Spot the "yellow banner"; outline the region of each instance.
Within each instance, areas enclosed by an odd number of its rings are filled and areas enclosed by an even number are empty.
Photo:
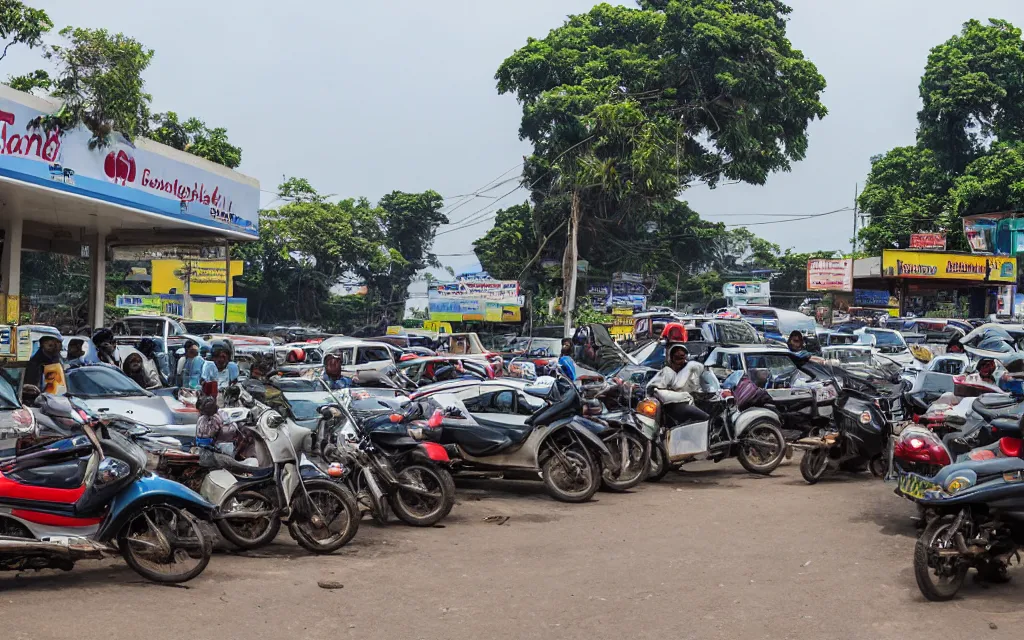
[[[185,294],[185,279],[189,279],[189,294],[199,296],[223,296],[225,292],[225,261],[191,261],[187,263],[181,260],[152,260],[152,294],[167,294],[172,293]],[[231,261],[231,275],[232,279],[243,274],[243,261]],[[233,280],[229,289],[229,296],[233,296]]]
[[[988,256],[897,250],[884,250],[882,258],[882,276],[889,277],[1005,282],[1017,282],[1017,267],[1015,258],[996,256]]]

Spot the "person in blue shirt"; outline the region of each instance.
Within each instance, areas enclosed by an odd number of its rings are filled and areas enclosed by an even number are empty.
[[[184,357],[179,360],[177,366],[177,378],[179,386],[190,389],[198,389],[200,385],[200,380],[205,362],[200,356],[200,351],[199,346],[195,341],[189,340],[186,344]]]
[[[562,340],[561,354],[558,360],[558,367],[561,373],[562,373],[571,380],[575,381],[577,376],[576,366],[572,356],[573,350],[573,344],[571,340],[567,338]]]
[[[204,363],[200,378],[201,383],[217,382],[218,394],[238,380],[239,374],[237,363],[231,361],[231,350],[228,344],[222,340],[218,340],[213,343],[211,350],[212,360]]]
[[[352,386],[352,380],[342,374],[342,360],[337,354],[329,353],[324,358],[324,372],[322,379],[329,389],[335,390],[348,388]]]

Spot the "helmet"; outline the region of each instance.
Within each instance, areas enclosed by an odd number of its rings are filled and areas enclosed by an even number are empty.
[[[114,342],[114,337],[113,333],[110,329],[102,328],[93,333],[92,341],[97,346],[107,342]]]
[[[211,344],[211,356],[215,356],[221,352],[226,352],[230,357],[232,353],[232,350],[228,342],[222,339],[217,339],[219,340],[214,340]]]
[[[681,323],[675,322],[671,322],[666,324],[660,337],[667,342],[687,342],[687,333],[685,328]]]
[[[297,347],[289,350],[286,356],[286,363],[296,364],[301,363],[305,361],[305,351],[302,349]]]

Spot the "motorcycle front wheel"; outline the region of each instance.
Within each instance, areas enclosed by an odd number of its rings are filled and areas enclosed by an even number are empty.
[[[395,471],[400,485],[390,500],[391,508],[399,519],[408,525],[423,527],[433,526],[446,517],[455,504],[455,484],[449,472],[434,465],[412,464]]]
[[[289,531],[300,546],[315,554],[327,554],[332,553],[348,543],[357,533],[361,516],[357,501],[350,491],[342,485],[326,480],[305,480],[306,492],[309,496],[308,512],[305,517],[292,521],[289,525]],[[301,496],[301,486],[293,497],[293,505],[296,505]]]
[[[212,542],[204,536],[198,522],[187,512],[166,504],[154,504],[142,508],[130,518],[118,535],[118,548],[125,561],[136,573],[153,582],[170,584],[187,582],[201,574],[209,563],[212,551]]]
[[[742,435],[739,445],[738,457],[741,464],[748,472],[764,475],[772,473],[781,463],[786,453],[786,443],[785,438],[780,428],[770,421],[762,419],[753,423]]]
[[[646,480],[649,482],[657,482],[663,479],[670,469],[669,459],[663,443],[659,441],[653,443],[651,447],[649,472]]]
[[[638,485],[648,477],[651,465],[651,442],[637,433],[626,431],[622,431],[606,442],[613,458],[619,460],[621,467],[620,471],[616,476],[610,469],[602,468],[602,486],[609,491],[624,492]]]
[[[222,517],[216,520],[217,527],[221,535],[229,542],[242,549],[253,550],[270,544],[278,535],[281,525],[280,519],[275,501],[259,491],[247,490],[233,495],[221,505]]]
[[[933,601],[946,601],[952,599],[963,585],[969,566],[958,553],[954,554],[956,548],[954,540],[945,545],[944,540],[953,524],[952,517],[944,517],[932,520],[916,542],[914,554],[914,572],[919,589],[926,599]]]
[[[560,454],[552,452],[542,465],[543,480],[548,491],[556,500],[569,503],[579,503],[589,501],[599,488],[601,480],[600,465],[595,463],[589,451],[581,445],[573,444],[567,447],[559,447]],[[560,446],[552,443],[548,446],[557,447]]]
[[[829,450],[823,447],[817,449],[805,451],[803,454],[800,465],[800,471],[802,476],[807,483],[812,485],[818,482],[828,468],[829,460]]]

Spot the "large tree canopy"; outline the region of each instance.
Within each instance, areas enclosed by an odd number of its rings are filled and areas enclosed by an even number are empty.
[[[242,150],[228,141],[226,128],[210,128],[199,118],[190,118],[181,123],[177,113],[169,111],[152,116],[152,127],[146,135],[156,141],[230,168],[237,168],[241,163]]]
[[[931,50],[920,85],[921,103],[916,146],[896,148],[875,160],[858,204],[872,219],[859,235],[867,252],[876,253],[885,248],[908,245],[910,235],[915,232],[946,230],[950,249],[967,249],[960,217],[968,214],[1022,209],[1024,202],[1020,192],[1024,174],[1019,144],[1024,143],[1024,41],[1020,30],[1004,20],[990,20],[987,24],[974,20],[965,23],[960,33]]]

